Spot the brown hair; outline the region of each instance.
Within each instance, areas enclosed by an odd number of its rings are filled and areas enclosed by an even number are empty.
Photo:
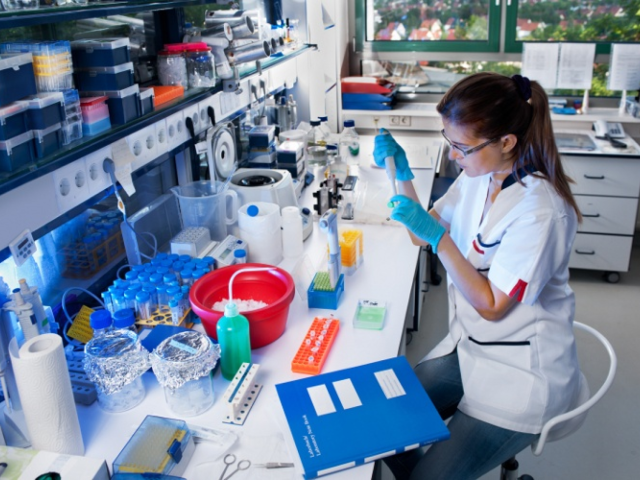
[[[542,87],[534,81],[529,82],[524,78],[527,85],[523,87],[521,78],[517,80],[496,73],[484,72],[468,76],[454,84],[445,94],[436,107],[442,117],[455,124],[471,127],[478,138],[494,139],[510,133],[517,137],[517,143],[512,151],[515,158],[513,169],[514,176],[521,183],[519,171],[524,167],[533,169],[537,174],[551,183],[559,195],[575,210],[580,221],[582,217],[569,186],[572,181],[564,172],[554,136],[549,111],[548,98]]]

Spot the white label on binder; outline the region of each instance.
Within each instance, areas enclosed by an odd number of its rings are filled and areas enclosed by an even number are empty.
[[[318,385],[307,389],[308,392],[317,415],[319,416],[336,412],[336,408],[332,401],[326,385]]]
[[[393,369],[383,370],[384,371],[375,372],[375,376],[387,399],[389,399],[401,396],[406,395],[406,393],[400,382]]]
[[[351,380],[349,379],[346,379],[334,382],[333,381],[333,385],[341,403],[344,410],[352,408],[362,406],[362,403],[359,397]]]

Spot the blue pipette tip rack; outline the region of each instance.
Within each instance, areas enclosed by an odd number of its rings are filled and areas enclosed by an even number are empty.
[[[338,306],[341,297],[344,291],[344,274],[340,274],[338,281],[334,290],[333,291],[319,290],[314,290],[315,276],[307,291],[308,305],[309,308],[316,308],[337,310]],[[322,274],[327,272],[317,272],[316,275]]]

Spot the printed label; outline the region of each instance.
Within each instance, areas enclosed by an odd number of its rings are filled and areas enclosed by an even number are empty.
[[[348,379],[332,382],[344,410],[356,407],[362,406],[362,402],[359,397],[351,380]]]
[[[384,371],[375,372],[374,374],[387,399],[389,399],[401,396],[406,395],[406,393],[400,382],[393,369],[383,370]]]
[[[332,401],[326,385],[318,385],[307,389],[317,416],[319,416],[336,412],[336,408]]]
[[[189,353],[194,355],[197,354],[197,350],[192,347],[172,339],[169,343],[172,346],[181,350]]]

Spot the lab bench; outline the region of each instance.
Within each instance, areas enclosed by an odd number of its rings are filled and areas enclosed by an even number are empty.
[[[291,304],[286,329],[282,337],[271,344],[252,351],[252,361],[260,366],[256,381],[264,386],[244,425],[240,427],[221,423],[227,412],[227,406],[221,399],[229,383],[217,372],[214,378],[215,401],[213,407],[202,415],[185,419],[191,424],[232,431],[240,436],[233,450],[238,459],[255,459],[260,453],[252,449],[248,439],[258,437],[268,439],[287,429],[285,418],[278,415],[279,403],[275,388],[276,384],[304,377],[291,372],[291,362],[313,319],[317,316],[333,316],[341,321],[340,329],[323,368],[324,373],[373,362],[404,353],[404,338],[408,312],[410,317],[414,303],[416,265],[420,257],[420,248],[412,244],[404,228],[392,225],[374,225],[350,224],[362,230],[364,239],[364,263],[351,275],[345,275],[345,290],[337,310],[308,309],[306,302],[297,294]],[[143,375],[147,395],[142,403],[130,411],[114,415],[102,411],[96,402],[90,406],[77,405],[85,448],[85,456],[105,459],[110,467],[113,461],[146,415],[154,415],[176,418],[164,401],[163,389],[150,371]],[[359,299],[385,300],[387,308],[385,323],[383,330],[357,329],[353,327],[353,319]],[[312,234],[304,243],[304,253],[315,267],[320,266],[326,250],[327,240],[316,224]],[[199,444],[184,476],[190,480],[217,478],[215,472],[208,468],[206,477],[198,469],[198,464],[209,461],[207,447]],[[415,170],[416,178],[414,182],[421,198],[430,198],[435,169]],[[338,480],[370,479],[373,471],[373,462],[362,466],[333,474],[329,478]],[[388,183],[384,170],[371,168],[368,154],[361,154],[360,174],[371,182]],[[301,206],[311,207],[311,193],[313,186],[302,193]],[[280,266],[290,271],[295,267],[295,259],[284,259]],[[290,470],[281,472],[283,476],[276,478],[301,478],[299,472],[295,474]],[[361,151],[370,152],[369,140],[365,139]],[[251,468],[243,476],[239,473],[236,478],[253,478]],[[214,465],[223,466],[222,457]]]

